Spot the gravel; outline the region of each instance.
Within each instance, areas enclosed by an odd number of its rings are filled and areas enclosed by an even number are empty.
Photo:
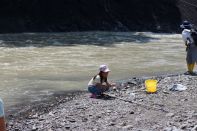
[[[98,99],[89,98],[90,94],[86,92],[80,92],[72,95],[72,99],[68,99],[68,97],[62,97],[55,101],[52,107],[50,102],[44,102],[49,104],[47,106],[42,106],[43,103],[38,106],[30,107],[24,111],[19,113],[10,112],[8,118],[8,130],[13,131],[55,131],[74,130],[86,131],[109,130],[136,130],[145,131],[149,130],[156,131],[160,130],[169,131],[197,131],[197,76],[192,76],[180,74],[178,75],[171,75],[147,77],[132,78],[118,83],[117,88],[108,92],[107,92],[111,97],[108,96]],[[144,81],[151,78],[159,80],[157,92],[150,94],[145,92],[145,88]],[[183,91],[170,91],[169,88],[175,84],[180,84],[187,87],[187,89]]]

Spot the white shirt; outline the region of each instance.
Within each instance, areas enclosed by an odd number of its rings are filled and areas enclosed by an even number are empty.
[[[194,41],[191,35],[191,30],[187,29],[184,29],[182,32],[182,38],[185,43],[191,44],[195,42]],[[189,43],[188,42],[189,40]]]
[[[100,76],[98,74],[95,78],[94,80],[94,77],[89,81],[88,86],[94,86],[98,83],[100,83]]]

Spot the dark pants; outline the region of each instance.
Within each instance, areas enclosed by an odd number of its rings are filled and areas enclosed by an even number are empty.
[[[94,86],[89,86],[88,89],[89,92],[93,94],[100,95],[104,92],[108,90],[109,89],[106,89]]]

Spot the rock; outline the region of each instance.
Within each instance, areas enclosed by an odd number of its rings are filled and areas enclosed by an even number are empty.
[[[189,100],[184,98],[179,100],[182,102],[187,101]]]
[[[183,91],[187,89],[187,87],[181,84],[174,84],[173,86],[168,89],[171,91]]]
[[[51,112],[49,112],[50,117],[51,116],[53,116],[55,115]]]
[[[113,122],[109,123],[109,126],[112,126],[117,125]]]
[[[13,126],[15,124],[13,122],[9,122],[8,124],[9,126]]]
[[[87,122],[89,120],[86,118],[82,118],[82,122]]]
[[[127,89],[131,87],[129,86],[128,84],[125,88]]]
[[[125,89],[120,90],[123,91],[127,91],[127,89],[123,88]]]
[[[165,94],[169,94],[169,92],[165,90],[163,90],[164,95]]]
[[[197,131],[197,125],[196,125],[190,130],[193,131]]]
[[[137,100],[140,102],[141,102],[145,101],[142,99]]]
[[[62,127],[66,125],[64,124],[66,123],[62,122],[60,124]]]
[[[125,129],[131,130],[133,127],[133,125],[127,125],[122,128]]]
[[[172,127],[172,131],[181,131],[181,130],[174,126]]]
[[[127,124],[128,123],[124,122],[119,125],[123,126],[126,126]]]
[[[48,7],[42,6],[43,2],[39,1],[33,1],[26,3],[26,0],[21,0],[16,3],[11,0],[2,4],[2,13],[7,11],[15,13],[1,18],[1,33],[20,32],[56,32],[75,31],[98,30],[121,31],[157,31],[172,32],[176,32],[179,30],[173,25],[180,23],[180,17],[185,15],[184,11],[188,9],[184,2],[179,3],[180,7],[176,9],[173,7],[176,7],[176,2],[169,2],[163,1],[157,2],[151,1],[148,3],[142,3],[145,1],[112,1],[108,3],[97,1],[96,2],[84,0],[81,1],[75,0],[69,2],[55,1],[49,0],[47,6]],[[187,17],[182,19],[191,19],[196,17],[195,7],[194,10],[191,7],[191,12],[189,9]],[[158,18],[166,21],[167,24],[163,24],[163,21],[158,21],[155,23],[154,18]],[[169,11],[164,16],[161,9],[165,9]],[[73,13],[74,15],[71,20],[65,19],[70,17]],[[144,5],[148,8],[146,9],[142,6],[136,7],[136,5]],[[51,21],[43,25],[42,23],[47,21]],[[109,15],[112,19],[105,18]],[[139,12],[139,16],[138,14],[137,17],[135,12]],[[127,38],[126,41],[130,40],[132,38]],[[150,10],[155,7],[155,11]],[[194,6],[196,1],[192,2]],[[46,14],[51,16],[47,18]],[[27,16],[21,18],[20,16]],[[57,17],[54,21],[54,17]],[[47,11],[46,13],[41,13]],[[144,39],[141,41],[144,42]],[[33,18],[30,16],[34,16]],[[31,8],[34,7],[34,9]]]
[[[102,117],[99,115],[95,117],[98,119]]]
[[[105,111],[108,113],[109,113],[113,112],[110,110]]]
[[[134,111],[130,111],[129,115],[130,114],[134,114],[135,112]]]
[[[136,95],[136,93],[128,92],[130,98],[131,97],[135,97]]]
[[[51,129],[51,128],[47,130],[49,131],[54,131]]]
[[[80,103],[75,103],[75,105],[80,105]]]
[[[67,121],[70,121],[68,122],[74,123],[77,121],[73,119],[71,119]]]
[[[164,131],[181,131],[181,130],[174,126],[172,127],[168,127],[164,128]]]
[[[169,117],[173,117],[174,115],[174,113],[167,113],[166,116]]]
[[[32,131],[37,131],[39,129],[34,125],[33,124]]]
[[[27,117],[30,119],[37,119],[38,118],[38,114],[36,113],[35,115]]]
[[[172,128],[171,127],[168,127],[164,128],[164,131],[172,131]]]
[[[114,86],[112,89],[115,90],[118,88]]]
[[[46,120],[43,118],[39,118],[39,122],[40,121]]]
[[[197,113],[194,113],[193,117],[197,118]]]
[[[14,128],[14,131],[20,131],[20,129],[18,128]]]
[[[184,124],[179,127],[184,130],[185,129],[187,128],[187,124]]]
[[[68,130],[69,128],[70,130],[70,126],[68,125],[64,127]]]
[[[134,85],[137,85],[137,82],[133,80],[134,81],[130,81],[126,84]]]
[[[179,121],[177,122],[183,122],[184,121],[183,118],[181,118],[177,120]]]
[[[190,123],[191,124],[195,122],[194,120],[190,119],[186,121],[188,122],[186,123]]]

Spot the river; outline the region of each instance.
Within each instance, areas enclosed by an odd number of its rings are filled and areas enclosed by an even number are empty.
[[[66,33],[32,33],[10,34],[0,34],[0,73],[1,71],[0,80],[0,97],[4,100],[6,107],[25,102],[33,102],[42,100],[43,97],[54,94],[54,93],[69,90],[84,90],[90,78],[98,72],[98,68],[100,64],[107,64],[111,71],[109,77],[112,81],[120,80],[135,76],[182,72],[186,71],[185,56],[185,48],[180,34],[162,34],[146,32],[70,32]]]

